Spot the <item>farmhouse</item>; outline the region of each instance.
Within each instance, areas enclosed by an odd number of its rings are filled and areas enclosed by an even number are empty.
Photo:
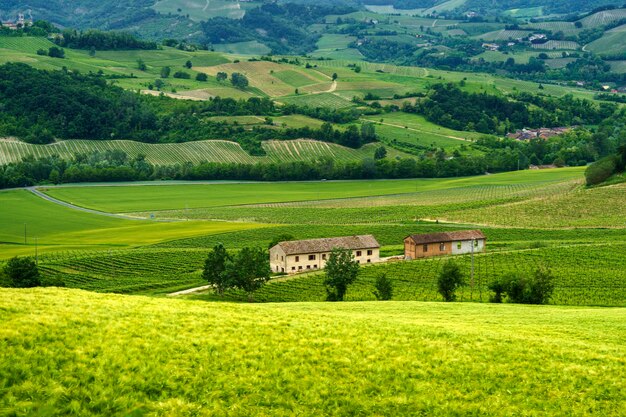
[[[302,271],[320,269],[324,267],[332,249],[338,248],[351,250],[356,261],[362,264],[380,262],[379,252],[380,246],[376,239],[371,235],[356,236],[340,237],[281,242],[270,248],[270,264],[273,272],[297,273]]]
[[[443,255],[453,255],[484,251],[486,244],[486,236],[479,230],[471,230],[469,231],[460,231],[412,235],[408,236],[404,239],[405,259],[413,259]]]

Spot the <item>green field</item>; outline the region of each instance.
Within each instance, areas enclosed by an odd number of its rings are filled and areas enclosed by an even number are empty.
[[[0,358],[0,380],[4,381],[0,409],[11,415],[49,414],[94,416],[131,415],[179,416],[193,415],[270,416],[368,415],[585,415],[619,416],[626,405],[624,385],[624,309],[391,302],[379,303],[308,303],[247,305],[96,294],[82,291],[50,289],[4,290],[0,290],[0,337],[3,349]]]
[[[592,42],[585,46],[585,50],[593,52],[602,55],[616,55],[623,54],[626,50],[625,41],[626,43],[626,25],[622,25],[605,33],[602,37]]]
[[[236,0],[213,0],[209,1],[203,0],[158,0],[152,7],[158,12],[164,14],[172,13],[170,14],[188,15],[191,20],[198,21],[205,21],[211,18],[219,16],[234,19],[241,19],[245,14],[245,10],[259,5],[255,2],[240,2]]]
[[[88,213],[66,208],[47,201],[24,190],[0,192],[0,205],[2,213],[0,217],[0,257],[4,259],[17,255],[34,254],[36,248],[42,253],[76,250],[107,250],[113,248],[128,248],[188,237],[254,228],[263,226],[259,224],[213,222],[157,222],[145,220],[127,220]]]
[[[582,170],[578,168],[566,168],[554,170],[513,172],[486,176],[440,179],[391,180],[369,181],[345,181],[227,184],[169,185],[134,187],[136,186],[120,186],[98,187],[80,186],[47,188],[45,192],[52,197],[81,206],[108,212],[135,212],[139,211],[232,206],[237,205],[320,200],[355,197],[362,197],[413,193],[483,185],[497,186],[534,183],[542,186],[547,184],[580,178]]]

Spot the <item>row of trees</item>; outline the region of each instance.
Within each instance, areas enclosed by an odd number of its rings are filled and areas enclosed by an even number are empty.
[[[75,49],[113,50],[152,50],[157,49],[157,42],[140,40],[128,32],[112,31],[103,31],[91,29],[84,31],[80,31],[68,29],[63,31],[60,35],[55,37],[55,42],[60,46]]]

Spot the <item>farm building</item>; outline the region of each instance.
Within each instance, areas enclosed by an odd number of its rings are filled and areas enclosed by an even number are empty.
[[[472,230],[468,231],[459,231],[412,235],[408,236],[404,239],[405,259],[413,259],[443,255],[451,255],[464,254],[474,252],[484,252],[486,245],[486,236],[479,230]]]
[[[380,246],[376,239],[371,235],[363,235],[359,236],[354,236],[281,242],[270,248],[270,264],[273,272],[297,273],[309,270],[323,269],[332,250],[336,248],[347,249],[351,250],[356,261],[360,263],[374,263],[380,261],[379,252]]]

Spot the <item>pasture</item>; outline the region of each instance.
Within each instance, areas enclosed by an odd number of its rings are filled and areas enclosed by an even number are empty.
[[[189,415],[382,415],[409,416],[418,413],[432,415],[470,414],[513,415],[569,415],[594,414],[618,417],[625,406],[624,376],[624,310],[574,307],[389,302],[357,303],[230,304],[94,293],[65,289],[0,290],[0,338],[4,343],[0,359],[0,380],[4,380],[0,408],[11,414],[26,415],[49,410],[59,414],[184,416]]]

